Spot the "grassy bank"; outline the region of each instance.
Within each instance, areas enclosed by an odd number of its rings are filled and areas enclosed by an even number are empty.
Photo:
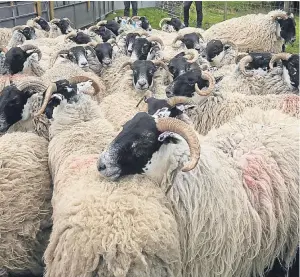
[[[266,13],[270,11],[271,7],[263,3],[261,4],[257,4],[253,2],[245,1],[243,2],[239,1],[227,1],[227,7],[226,18],[228,19],[252,13]],[[206,29],[215,24],[224,20],[224,16],[225,2],[219,2],[203,1],[203,28]],[[143,15],[147,17],[151,23],[152,27],[156,29],[160,27],[158,25],[161,18],[168,17],[168,13],[159,8],[142,8],[138,10],[138,15]],[[299,53],[299,16],[296,16],[296,34],[297,38],[295,44],[287,46],[287,52],[294,53]],[[190,10],[190,26],[195,26],[196,18],[196,11],[194,3],[193,3]],[[119,10],[114,14],[107,15],[107,19],[111,19],[117,16],[123,16],[123,10]],[[183,20],[183,15],[181,10],[177,10],[176,13],[181,15],[181,20]]]

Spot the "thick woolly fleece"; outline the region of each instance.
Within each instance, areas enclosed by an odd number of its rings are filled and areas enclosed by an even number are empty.
[[[299,96],[294,94],[289,94],[275,95],[271,94],[265,95],[251,95],[247,96],[239,93],[234,93],[228,92],[210,96],[200,102],[194,110],[188,111],[188,113],[198,133],[205,136],[212,128],[217,128],[221,126],[238,115],[242,114],[247,107],[258,107],[264,110],[277,109],[291,116],[299,118],[300,106]]]
[[[45,253],[46,277],[70,276],[87,277],[93,276],[112,277],[153,277],[162,276],[166,277],[181,276],[180,250],[177,226],[171,207],[161,190],[155,183],[142,176],[129,177],[117,183],[109,181],[99,175],[96,165],[99,154],[112,139],[116,135],[111,124],[101,115],[98,105],[87,96],[83,96],[80,101],[80,105],[65,104],[65,106],[55,110],[53,124],[50,129],[51,139],[49,146],[49,164],[54,181],[53,208],[53,231],[51,235],[49,245]]]
[[[283,40],[276,35],[276,21],[273,20],[272,15],[279,12],[286,15],[286,12],[276,10],[270,12],[267,14],[251,14],[227,20],[216,24],[212,26],[202,34],[205,40],[209,41],[213,39],[218,39],[222,41],[230,40],[238,46],[239,51],[244,52],[248,51],[257,52],[267,52],[278,53],[282,51]]]
[[[179,165],[187,159],[188,148],[175,145],[170,150],[170,155],[162,186],[167,187],[172,184],[169,196],[177,215],[182,252],[183,276],[224,277],[254,277],[263,276],[264,270],[272,265],[276,257],[280,257],[284,265],[288,265],[292,260],[297,250],[299,231],[298,227],[299,215],[299,205],[298,201],[299,189],[299,121],[295,118],[287,116],[276,110],[264,111],[257,108],[248,110],[243,114],[216,130],[210,132],[201,143],[200,161],[195,169],[185,174],[178,170]]]
[[[51,179],[48,167],[48,154],[47,152],[48,142],[44,139],[32,133],[23,133],[17,132],[12,134],[6,134],[0,137],[0,212],[0,269],[5,268],[12,272],[19,273],[26,270],[30,270],[33,275],[42,274],[43,268],[42,257],[49,238],[51,223],[51,198],[52,194],[51,183]]]
[[[241,74],[239,70],[231,72],[227,75],[219,82],[218,87],[219,91],[228,91],[236,93],[241,93],[249,95],[255,95],[278,94],[293,94],[291,93],[299,94],[299,90],[295,88],[291,89],[285,82],[282,75],[283,69],[278,67],[273,69],[268,72],[261,70],[253,70],[252,73],[254,73],[253,76],[245,76]]]

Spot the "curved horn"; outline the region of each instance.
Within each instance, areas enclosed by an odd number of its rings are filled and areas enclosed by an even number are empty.
[[[89,42],[88,41],[87,45],[93,47],[95,47],[99,44],[97,42],[93,41]]]
[[[36,46],[28,44],[29,45],[21,45],[20,47],[23,51],[27,52],[29,50],[34,50],[34,52],[38,54],[38,60],[41,60],[42,56],[41,50]]]
[[[288,15],[287,14],[283,14],[282,11],[277,11],[279,12],[274,12],[276,13],[272,14],[272,19],[275,21],[278,17],[284,19],[288,19]]]
[[[189,147],[190,151],[190,159],[188,163],[186,163],[182,169],[183,173],[191,170],[195,168],[197,164],[200,157],[200,143],[197,135],[194,129],[189,125],[180,120],[173,118],[159,118],[157,119],[156,120],[156,125],[157,129],[161,132],[163,132],[167,131],[176,133],[181,136],[185,139]]]
[[[152,61],[154,65],[163,67],[168,73],[169,71],[168,66],[161,60],[156,60]]]
[[[22,26],[17,26],[12,29],[12,32],[19,30],[23,30],[26,26],[27,28],[27,25],[20,25]]]
[[[188,63],[193,63],[197,61],[199,57],[199,52],[197,50],[193,49],[189,49],[184,51],[185,52],[185,56],[184,56],[187,60]]]
[[[76,76],[68,79],[69,83],[75,85],[82,82],[92,81],[92,85],[94,89],[94,94],[92,94],[93,96],[98,94],[101,90],[101,86],[102,86],[99,82],[99,81],[94,78],[89,77],[85,76]]]
[[[60,21],[60,19],[55,18],[51,20],[50,23],[59,23]]]
[[[98,27],[102,25],[106,25],[107,24],[107,20],[103,20],[99,21],[96,25],[97,27],[98,25]]]
[[[119,72],[124,68],[129,65],[132,66],[132,62],[130,61],[126,61],[128,62],[124,62],[120,68],[118,72]]]
[[[239,52],[235,58],[235,64],[239,63],[242,58],[250,54],[246,52],[241,52],[240,54]]]
[[[107,43],[109,43],[109,44],[118,46],[118,45],[115,38],[112,38],[108,40]]]
[[[144,36],[149,36],[148,32],[147,31],[143,29],[138,29],[140,30],[135,30],[131,32],[127,33],[127,34],[131,33],[135,34],[139,36],[146,35]]]
[[[172,47],[174,48],[178,48],[180,47],[176,46],[176,42],[179,40],[182,40],[183,39],[183,35],[177,35],[173,41],[172,43]]]
[[[19,82],[21,83],[16,84],[17,89],[19,89],[21,91],[28,89],[30,89],[36,92],[42,92],[46,90],[47,88],[47,87],[43,81],[37,78],[33,79],[35,80],[29,79],[31,80],[26,80]]]
[[[189,97],[179,96],[175,96],[167,99],[167,103],[172,107],[176,106],[178,104],[193,104],[193,105],[195,104],[193,100]]]
[[[52,94],[57,91],[57,87],[55,83],[52,83],[48,88],[45,93],[44,100],[40,109],[35,115],[35,117],[38,116],[42,115],[44,112],[50,99],[51,99]]]
[[[94,30],[98,30],[99,28],[99,27],[95,25],[93,26],[92,26],[88,28],[88,32],[94,32]]]
[[[165,18],[161,19],[161,21],[159,22],[159,26],[162,30],[162,24],[167,21],[170,21],[172,19],[170,18]]]
[[[134,20],[135,21],[140,19],[140,16],[134,16],[130,18],[132,19],[130,20]]]
[[[245,68],[247,64],[253,61],[253,58],[249,55],[248,55],[244,57],[240,60],[238,67],[241,72],[243,75],[248,77],[252,76],[252,74],[248,72],[247,73]]]
[[[159,37],[155,36],[150,36],[152,37],[148,37],[147,40],[151,42],[156,42],[160,43],[162,49],[164,49],[164,43],[163,42]]]
[[[70,33],[66,35],[64,40],[65,42],[70,38],[72,37],[76,37],[77,35],[76,31],[71,31]]]
[[[209,81],[209,86],[206,91],[199,89],[197,82],[195,85],[195,90],[198,94],[202,96],[206,96],[210,94],[214,90],[215,84],[215,79],[212,74],[207,71],[202,71],[201,78]]]
[[[60,54],[68,54],[69,50],[65,49],[63,50],[61,50],[56,53],[52,59],[51,63],[50,64],[51,68],[53,66],[56,60]]]
[[[269,63],[270,70],[271,69],[273,69],[274,65],[275,62],[279,60],[287,60],[293,55],[289,53],[279,53],[277,54],[272,55],[272,57]]]

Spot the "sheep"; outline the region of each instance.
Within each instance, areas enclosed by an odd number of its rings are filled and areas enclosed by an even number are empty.
[[[201,34],[206,42],[207,42],[213,39],[217,39],[222,41],[229,40],[236,44],[240,52],[268,52],[277,53],[282,52],[282,46],[286,43],[295,41],[295,22],[293,14],[289,15],[284,11],[279,10],[275,10],[265,14],[251,14],[231,19],[215,24]]]
[[[133,63],[129,61],[125,62],[121,67],[120,71],[124,68],[129,65],[133,71],[126,72],[126,76],[122,73],[114,76],[114,82],[111,83],[111,87],[107,85],[107,96],[100,102],[100,107],[104,115],[113,125],[118,130],[121,126],[121,125],[134,115],[138,111],[145,110],[145,105],[137,106],[141,98],[146,94],[154,95],[159,98],[164,97],[164,91],[165,87],[163,83],[163,76],[165,75],[160,74],[159,67],[167,71],[169,70],[166,65],[161,61],[144,61],[138,60]]]
[[[52,38],[62,34],[63,35],[65,35],[73,31],[74,30],[71,26],[71,22],[68,18],[64,18],[60,19],[54,18],[49,22],[51,27],[51,24],[55,25],[59,28],[60,34],[59,34],[56,29],[52,34],[50,29],[50,32],[49,37]]]
[[[49,159],[49,166],[53,177],[54,187],[52,202],[53,208],[53,230],[50,236],[49,244],[44,255],[46,267],[45,277],[60,276],[130,276],[134,277],[147,276],[155,277],[160,276],[181,276],[180,249],[176,222],[169,205],[160,189],[154,183],[145,178],[128,178],[117,185],[98,176],[95,164],[100,148],[109,142],[115,134],[111,125],[103,116],[97,104],[86,95],[81,95],[76,104],[68,104],[63,101],[54,111],[53,116],[54,120],[50,128]]]
[[[216,130],[211,131],[205,138],[200,139],[192,127],[178,120],[170,118],[155,118],[145,113],[138,113],[123,126],[123,130],[119,133],[100,155],[97,165],[101,175],[118,182],[128,175],[145,174],[158,183],[166,192],[174,207],[179,228],[183,269],[183,276],[236,277],[263,276],[265,270],[269,269],[277,257],[285,267],[289,267],[297,251],[298,241],[299,204],[298,200],[299,190],[299,121],[276,110],[264,111],[257,109],[248,109],[245,113]],[[126,168],[132,169],[129,173]]]
[[[162,31],[169,32],[178,32],[179,30],[184,28],[184,26],[180,20],[181,19],[175,18],[163,18],[159,23],[159,27],[160,27]]]
[[[43,18],[39,16],[36,17],[27,21],[26,25],[34,28],[37,36],[37,38],[55,38],[61,35],[62,35],[62,33],[60,29],[56,24],[48,22]]]
[[[84,31],[73,31],[71,32],[65,36],[65,41],[66,41],[70,40],[75,42],[77,44],[87,44],[90,42],[94,41],[100,43],[101,41],[101,40],[100,36],[94,36],[86,34]]]
[[[52,211],[51,204],[52,189],[51,186],[51,179],[48,166],[48,155],[47,150],[48,144],[46,140],[32,133],[22,133],[18,132],[11,134],[6,134],[0,137],[0,150],[1,154],[0,165],[0,199],[1,203],[0,208],[0,273],[3,277],[5,272],[11,276],[42,276],[44,264],[42,259],[44,251],[48,243],[52,225],[51,216]]]
[[[253,107],[257,106],[264,110],[277,109],[292,116],[299,118],[300,114],[299,100],[299,96],[292,94],[285,94],[277,95],[271,94],[262,96],[260,95],[252,95],[246,96],[242,94],[223,91],[214,91],[215,83],[213,76],[209,73],[204,71],[200,72],[189,71],[175,79],[166,89],[167,95],[168,97],[177,96],[184,96],[192,99],[196,105],[195,109],[189,111],[189,115],[198,133],[205,136],[213,127],[218,128],[236,116],[244,112],[247,107]],[[187,86],[185,79],[189,79],[191,79],[194,86]],[[209,84],[207,91],[203,89],[206,85],[204,80],[208,80]]]

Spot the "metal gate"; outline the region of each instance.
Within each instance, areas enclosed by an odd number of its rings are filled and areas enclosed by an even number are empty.
[[[114,1],[23,1],[25,2],[17,1],[6,1],[4,2],[0,2],[0,27],[7,27],[11,28],[15,26],[25,24],[30,19],[40,15],[48,21],[54,18],[61,18],[66,17],[70,19],[76,29],[87,26],[98,20],[105,18],[106,15],[113,11],[114,7]]]

